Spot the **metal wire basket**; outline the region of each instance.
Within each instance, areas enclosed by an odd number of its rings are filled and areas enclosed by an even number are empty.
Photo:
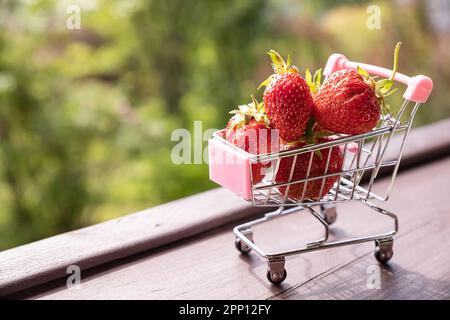
[[[398,220],[395,214],[379,207],[368,201],[373,199],[383,202],[388,200],[396,177],[409,132],[420,104],[426,101],[432,90],[432,80],[425,76],[409,77],[398,72],[395,77],[395,81],[405,84],[404,101],[396,115],[384,115],[376,128],[367,133],[356,135],[336,135],[332,140],[287,151],[255,155],[238,148],[224,139],[224,130],[217,131],[209,142],[210,178],[214,181],[231,190],[256,206],[279,207],[276,211],[267,214],[262,218],[235,227],[236,247],[242,253],[248,253],[252,250],[267,260],[268,264],[267,278],[271,283],[279,284],[286,278],[285,257],[310,251],[370,241],[375,241],[375,256],[379,262],[385,263],[393,256],[393,236],[398,232]],[[277,217],[300,211],[305,210],[318,220],[324,226],[324,236],[320,239],[306,243],[302,248],[281,252],[265,252],[253,242],[253,233],[251,227]],[[393,219],[393,229],[386,233],[329,242],[329,227],[336,219],[336,203],[347,201],[357,201],[381,214]],[[349,61],[344,55],[332,54],[324,70],[325,77],[341,69],[356,69],[358,65],[373,75],[389,77],[392,71],[380,67]],[[382,169],[391,169],[390,183],[384,193],[376,194],[373,190],[373,186]],[[319,151],[326,155],[326,167],[320,175],[311,174],[311,166],[314,156]],[[342,154],[343,160],[340,170],[328,171],[333,148],[339,148]],[[276,178],[280,163],[287,160],[291,163],[289,179],[279,182]],[[257,183],[253,181],[253,171],[258,163],[269,163],[264,179]],[[293,178],[294,167],[300,157],[307,160],[308,165],[304,176]],[[320,185],[320,191],[316,197],[307,197],[305,193],[308,184]],[[325,183],[331,179],[336,182],[327,194],[323,194]],[[300,186],[300,195],[292,196],[288,189]],[[399,137],[401,144],[390,144],[395,135]]]

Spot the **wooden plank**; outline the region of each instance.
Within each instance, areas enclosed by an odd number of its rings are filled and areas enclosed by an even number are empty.
[[[411,230],[396,239],[395,244],[393,261],[385,266],[376,264],[371,253],[366,254],[361,258],[343,266],[329,271],[307,282],[298,285],[272,298],[277,299],[366,299],[441,299],[450,299],[450,242],[446,241],[450,235],[450,216],[443,215],[438,219],[432,219],[421,227]],[[374,286],[374,277],[379,277],[379,287]]]
[[[107,262],[160,246],[201,233],[212,228],[266,211],[267,209],[253,207],[243,200],[223,188],[209,191],[106,222],[46,239],[5,251],[0,253],[0,297],[5,295],[47,282],[66,275],[67,266],[75,264],[84,270]]]
[[[450,133],[450,119],[445,119],[427,126],[424,126],[412,129],[406,143],[403,155],[401,167],[405,168],[419,164],[425,163],[441,157],[444,157],[450,154],[450,135],[442,133]],[[400,137],[396,136],[392,142],[392,147],[388,148],[386,156],[386,159],[395,159],[398,152],[394,152],[401,143]]]
[[[231,222],[265,212],[265,209],[251,207],[228,191],[217,189],[120,218],[9,250],[0,252],[0,296],[18,291],[65,276],[67,265],[78,264],[83,270],[183,239]],[[413,130],[406,148],[403,163],[408,166],[439,157],[450,153],[450,136],[441,133],[450,131],[450,119],[432,125]],[[391,143],[398,146],[400,142],[397,138]],[[396,155],[389,153],[385,156],[390,159]]]
[[[345,267],[353,262],[356,267],[361,260],[364,267],[369,263],[375,264],[375,260],[368,257],[373,253],[374,245],[369,243],[320,251],[287,258],[288,279],[280,286],[271,286],[265,278],[266,262],[253,254],[247,257],[239,256],[233,246],[233,237],[230,226],[225,226],[201,236],[173,244],[167,247],[151,251],[82,273],[82,289],[67,289],[62,281],[51,286],[22,293],[19,297],[26,298],[59,299],[184,299],[230,298],[241,299],[255,299],[274,298],[283,293],[291,292],[307,283]],[[436,290],[440,296],[446,285],[434,287],[433,276],[437,274],[439,283],[450,281],[448,273],[442,271],[448,263],[449,256],[448,245],[439,247],[443,253],[436,255],[442,235],[449,233],[450,228],[447,205],[442,201],[448,194],[447,184],[450,178],[450,157],[400,174],[390,202],[384,205],[389,209],[399,213],[400,219],[399,245],[393,259],[393,268],[403,268],[402,272],[407,278],[412,266],[416,264],[418,259],[435,262],[417,269],[426,278],[428,268],[442,264],[441,268],[430,274],[430,290]],[[317,223],[313,225],[310,215],[298,214],[270,222],[254,230],[256,241],[266,249],[294,247],[319,236],[321,231]],[[359,203],[340,205],[338,222],[333,229],[333,237],[357,236],[387,229],[391,222],[363,208]],[[428,243],[436,246],[433,250],[419,246],[420,258],[411,253],[410,241],[417,241],[426,235],[430,236],[434,239]],[[376,184],[375,189],[384,189],[388,182],[383,180]],[[391,292],[401,289],[394,281]]]

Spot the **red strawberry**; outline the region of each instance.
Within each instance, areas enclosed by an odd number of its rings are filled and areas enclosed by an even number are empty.
[[[274,74],[261,84],[261,86],[266,86],[263,97],[265,106],[265,110],[272,126],[279,130],[280,138],[288,142],[298,140],[304,133],[306,129],[307,123],[312,111],[313,100],[308,85],[300,75],[298,70],[295,66],[291,66],[289,57],[287,64],[277,51],[271,50],[268,53],[272,60],[273,64]]]
[[[315,106],[313,110],[314,117],[322,128],[338,133],[349,134],[357,134],[367,132],[375,127],[380,118],[381,112],[381,106],[375,94],[374,88],[370,84],[366,82],[362,75],[353,70],[342,70],[332,74],[322,86],[314,100]]]
[[[299,183],[288,186],[280,186],[279,190],[284,196],[288,191],[288,196],[293,199],[303,201],[307,199],[314,200],[318,200],[327,194],[338,178],[338,175],[322,179],[318,179]],[[318,153],[314,153],[308,177],[316,177],[324,174],[337,173],[341,171],[343,160],[343,154],[338,146],[331,147],[331,155],[330,148],[323,149]],[[276,178],[276,183],[285,183],[296,180],[306,179],[311,156],[311,152],[301,154],[297,155],[295,167],[292,173],[292,177],[290,180],[291,168],[294,160],[294,156],[285,157],[281,159]],[[281,146],[281,151],[296,149],[301,148],[307,144],[301,141],[293,144],[289,144]],[[329,138],[320,138],[319,142],[329,141]],[[330,158],[328,168],[325,167],[330,153]],[[325,185],[322,186],[323,180]],[[323,192],[320,193],[321,187]],[[303,191],[304,195],[302,200]]]
[[[263,112],[263,105],[257,103],[254,98],[254,104],[239,106],[239,110],[231,111],[236,114],[229,120],[226,129],[226,140],[246,151],[252,154],[264,154],[278,151],[279,148],[278,135],[276,131],[268,126],[268,120],[266,116]],[[270,162],[259,162],[252,165],[252,177],[255,184],[261,181],[265,174],[265,170],[270,166]]]
[[[324,83],[314,98],[314,103],[313,114],[320,127],[333,132],[345,134],[358,134],[367,132],[373,129],[377,124],[381,115],[382,109],[389,111],[389,107],[384,101],[384,97],[392,94],[395,90],[390,91],[397,68],[398,52],[401,43],[398,43],[394,55],[394,64],[393,73],[390,79],[384,79],[376,82],[368,73],[358,67],[358,71],[350,70],[343,70],[333,73]]]

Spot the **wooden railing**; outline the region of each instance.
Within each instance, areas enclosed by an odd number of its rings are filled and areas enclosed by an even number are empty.
[[[176,245],[181,240],[194,237],[222,226],[231,225],[239,221],[263,214],[267,209],[253,207],[227,190],[219,188],[182,199],[85,228],[66,233],[15,248],[0,252],[0,297],[26,297],[38,292],[43,292],[61,284],[58,280],[67,277],[67,266],[77,265],[84,271],[95,267],[106,266],[113,261],[157,249],[161,252],[170,244]],[[404,153],[401,170],[412,168],[450,155],[450,119],[412,130]]]

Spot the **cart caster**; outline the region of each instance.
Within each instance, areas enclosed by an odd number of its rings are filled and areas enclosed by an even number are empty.
[[[252,249],[246,244],[238,237],[236,237],[235,242],[235,246],[238,251],[243,254],[248,254]],[[244,235],[253,242],[253,233],[251,229],[247,229],[247,230],[242,231],[243,236]]]
[[[393,255],[393,239],[386,239],[382,240],[376,240],[375,242],[376,246],[374,255],[378,262],[382,263],[383,264],[387,263],[392,257]]]
[[[337,210],[336,205],[332,204],[321,204],[321,214],[323,219],[330,225],[334,223],[337,219]]]
[[[235,246],[238,251],[243,254],[248,254],[251,250],[251,248],[244,243],[241,239],[237,238],[235,240]]]
[[[274,259],[269,259],[268,262],[267,279],[273,284],[279,284],[283,282],[286,278],[287,276],[287,272],[285,268],[285,258],[283,257],[279,257]]]
[[[281,284],[286,278],[287,276],[287,272],[284,268],[282,272],[276,272],[274,273],[269,270],[267,272],[267,279],[273,284]]]

